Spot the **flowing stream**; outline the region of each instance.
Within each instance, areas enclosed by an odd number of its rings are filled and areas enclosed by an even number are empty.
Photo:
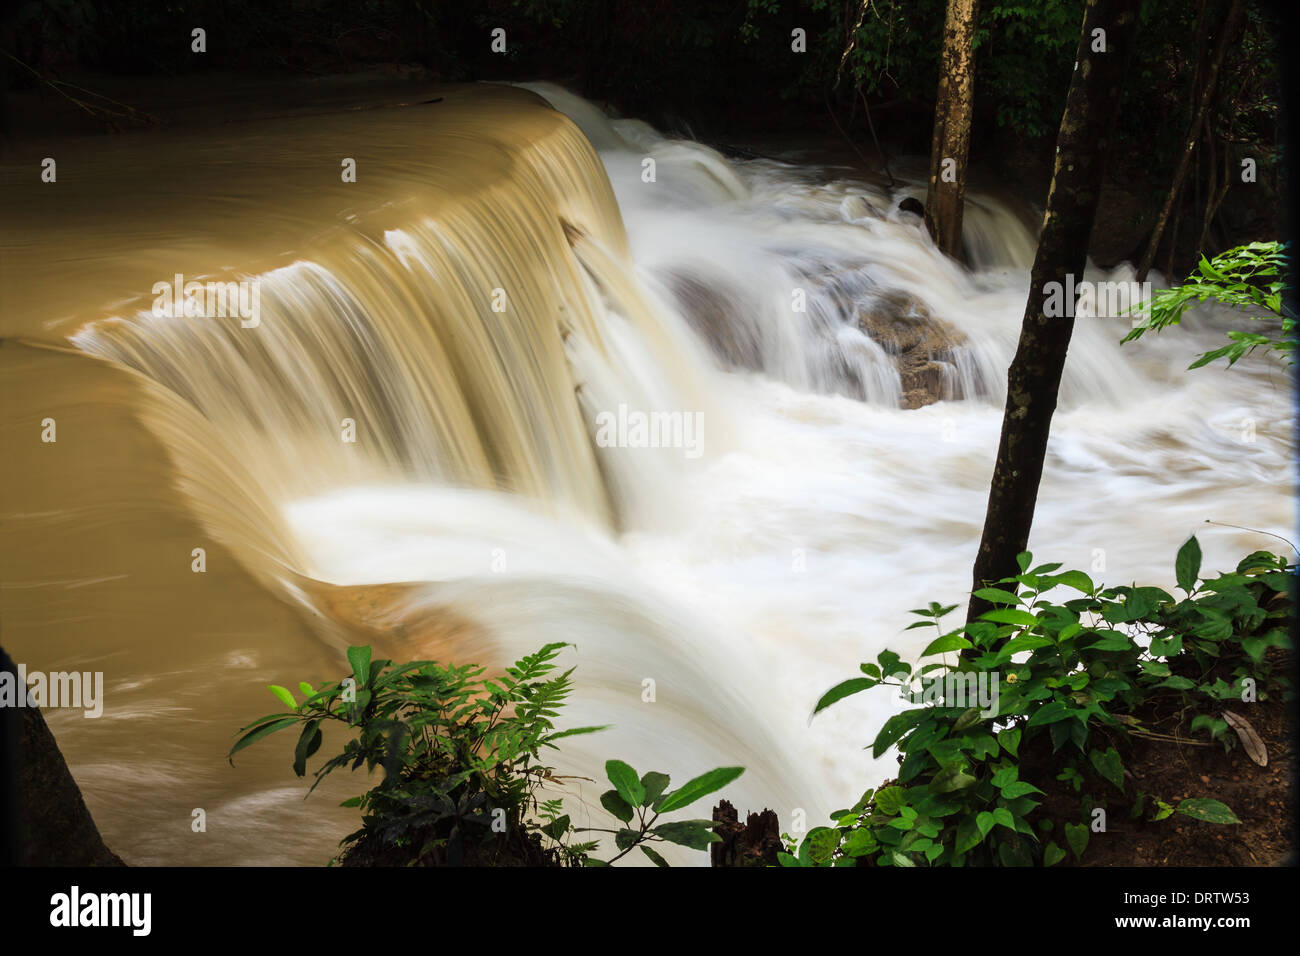
[[[334,805],[363,783],[339,778],[304,805],[287,738],[260,744],[228,766],[223,757],[237,727],[274,707],[264,685],[339,678],[346,644],[369,641],[385,656],[503,665],[549,641],[568,641],[578,686],[563,724],[613,724],[613,730],[568,741],[554,762],[575,780],[563,795],[578,821],[604,825],[597,799],[608,757],[685,778],[721,764],[747,768],[723,796],[813,826],[892,772],[863,749],[899,701],[880,690],[808,719],[817,696],[887,646],[914,655],[928,638],[906,628],[910,607],[963,601],[980,530],[1034,247],[1033,216],[985,195],[971,195],[966,226],[971,272],[940,256],[899,200],[924,186],[885,187],[871,173],[768,159],[736,161],[543,85],[454,89],[437,105],[252,121],[211,132],[179,131],[63,145],[59,184],[41,194],[26,171],[39,149],[6,159],[4,362],[4,644],[31,669],[105,671],[104,718],[54,711],[49,720],[109,844],[131,863],[320,863],[355,820]],[[1102,313],[1077,319],[1030,546],[1106,582],[1172,585],[1173,552],[1196,532],[1213,568],[1280,541],[1206,520],[1290,536],[1293,427],[1286,370],[1264,357],[1188,373],[1194,355],[1219,343],[1235,317],[1202,309],[1177,329],[1120,347],[1130,319]],[[146,291],[174,276],[256,280],[261,320],[155,316]],[[676,447],[642,447],[633,430],[611,445],[601,428],[621,413],[676,416]],[[919,329],[939,344],[938,359],[910,381],[892,342]],[[340,183],[340,157],[357,158],[357,182]],[[45,417],[58,421],[57,444],[38,441]],[[206,811],[206,833],[190,826],[195,807]],[[1126,267],[1088,279],[1126,281]]]

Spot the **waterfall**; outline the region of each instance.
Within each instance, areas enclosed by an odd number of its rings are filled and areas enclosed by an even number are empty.
[[[604,760],[670,772],[675,782],[722,764],[748,768],[723,796],[813,826],[893,771],[861,750],[900,701],[866,694],[808,722],[816,697],[887,646],[915,654],[906,608],[963,595],[980,526],[1035,242],[1024,216],[997,199],[973,192],[967,216],[970,271],[937,254],[916,217],[897,208],[917,183],[887,189],[849,172],[773,159],[738,160],[602,111],[553,85],[461,89],[432,107],[254,123],[198,155],[196,133],[149,145],[154,154],[198,158],[162,201],[151,193],[139,146],[104,153],[102,178],[142,197],[138,234],[90,249],[79,281],[53,269],[55,236],[24,259],[5,334],[72,365],[64,380],[29,374],[15,400],[33,422],[45,412],[32,391],[68,389],[78,367],[122,385],[111,393],[168,456],[149,479],[319,638],[334,671],[298,672],[282,657],[267,677],[277,683],[337,677],[342,644],[365,639],[397,659],[431,656],[499,668],[548,641],[570,641],[577,688],[564,724],[614,724],[612,731],[566,741],[556,765],[579,778],[562,796],[579,825],[599,823]],[[1209,517],[1283,533],[1290,522],[1290,417],[1284,375],[1269,362],[1183,374],[1188,358],[1232,319],[1205,309],[1182,328],[1120,348],[1128,317],[1099,309],[1077,321],[1032,544],[1111,583],[1169,580],[1175,547]],[[158,315],[145,292],[174,273],[257,282],[259,321]],[[300,813],[287,758],[220,779],[242,815]],[[696,456],[672,442],[603,441],[601,429],[637,413],[654,423],[702,423]],[[197,717],[213,728],[205,755],[255,712],[211,696]],[[143,589],[130,604],[186,636],[197,611]],[[198,648],[181,684],[226,689],[256,682],[238,669],[217,672]],[[57,632],[67,642],[130,643],[127,615]],[[193,807],[185,755],[171,754],[159,801]],[[135,825],[130,813],[105,806],[100,825],[129,860]],[[1206,540],[1207,564],[1269,543],[1240,532]],[[120,210],[73,192],[106,237]],[[356,189],[338,186],[336,156],[359,156]],[[34,589],[18,615],[57,605],[57,592]],[[248,641],[269,649],[286,639],[269,622]],[[295,845],[296,862],[318,861],[330,848]],[[1089,269],[1090,279],[1126,282],[1132,271]],[[187,849],[162,844],[153,859],[175,863]],[[329,173],[299,172],[316,155],[328,156]],[[225,191],[239,196],[209,209],[196,199]],[[231,842],[224,862],[249,859]]]

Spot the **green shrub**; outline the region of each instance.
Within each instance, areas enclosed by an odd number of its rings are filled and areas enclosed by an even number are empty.
[[[342,861],[357,864],[607,865],[591,856],[599,843],[572,841],[576,832],[559,799],[541,800],[540,787],[565,782],[541,757],[542,748],[557,749],[556,740],[606,729],[595,725],[556,731],[553,721],[572,690],[571,669],[554,676],[555,659],[566,644],[553,642],[516,662],[504,675],[488,679],[478,666],[445,666],[425,660],[396,665],[387,660],[372,660],[369,646],[348,648],[351,676],[318,689],[301,682],[301,702],[286,688],[272,684],[270,690],[291,710],[265,716],[242,728],[229,757],[267,736],[293,727],[299,729],[293,762],[295,774],[305,777],[307,761],[321,749],[325,722],[336,721],[354,733],[342,749],[317,769],[309,795],[326,775],[341,767],[384,769],[382,782],[342,805],[362,810],[363,827],[343,839]],[[636,815],[637,827],[595,832],[613,832],[619,852],[609,863],[637,847],[658,865],[668,865],[648,844],[667,841],[701,849],[718,840],[711,821],[658,822],[658,815],[682,808],[740,776],[741,768],[716,769],[671,792],[666,774],[651,772],[640,778],[623,762],[611,761],[605,766],[615,788],[600,798],[603,805],[626,824]]]
[[[1032,567],[1029,553],[1019,555],[1021,574],[975,593],[996,606],[976,621],[946,632],[939,621],[956,607],[931,604],[911,627],[934,627],[937,635],[921,658],[956,652],[956,663],[930,662],[915,671],[891,650],[860,666],[863,675],[840,683],[820,698],[815,713],[846,697],[885,684],[908,688],[923,704],[886,720],[871,748],[877,759],[896,743],[903,757],[893,785],[867,791],[853,807],[835,813],[833,827],[817,827],[780,859],[787,866],[1053,865],[1067,856],[1064,848],[1041,837],[1055,825],[1037,813],[1044,792],[1021,774],[1026,748],[1049,746],[1058,780],[1079,791],[1086,785],[1125,791],[1123,757],[1115,745],[1135,736],[1160,736],[1134,715],[1160,700],[1170,700],[1194,733],[1206,733],[1231,747],[1235,739],[1218,715],[1223,701],[1290,693],[1288,680],[1276,673],[1266,655],[1269,648],[1289,648],[1289,595],[1294,569],[1278,556],[1259,551],[1242,560],[1235,573],[1201,580],[1199,543],[1192,537],[1177,553],[1176,574],[1182,600],[1156,587],[1099,588],[1083,571],[1059,571],[1059,563]],[[1238,823],[1226,805],[1207,797],[1171,806],[1155,800],[1153,820],[1178,812],[1207,822]],[[1077,858],[1084,853],[1090,831],[1086,822],[1062,821],[1065,840]],[[1053,602],[1042,596],[1061,586],[1082,596]]]

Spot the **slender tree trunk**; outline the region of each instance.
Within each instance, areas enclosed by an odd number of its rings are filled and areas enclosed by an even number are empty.
[[[974,93],[974,65],[973,44],[979,0],[948,0],[932,144],[931,163],[925,215],[926,224],[932,238],[941,251],[959,261],[964,261],[962,245],[962,219]]]
[[[1126,61],[1135,40],[1138,0],[1088,0],[1069,94],[1058,135],[1054,170],[1017,351],[1010,367],[1004,419],[983,532],[973,572],[974,589],[1018,573],[1017,555],[1026,549],[1063,368],[1073,328],[1073,301],[1069,301],[1076,280],[1082,278],[1109,146],[1108,135],[1118,108]],[[990,606],[972,595],[967,618],[973,621]],[[1053,302],[1063,304],[1060,316],[1056,314]]]
[[[1137,271],[1137,281],[1144,281],[1154,260],[1161,235],[1169,218],[1171,209],[1183,185],[1203,122],[1207,122],[1207,113],[1217,87],[1217,80],[1229,45],[1236,34],[1244,13],[1244,0],[1232,0],[1218,35],[1214,57],[1210,65],[1198,103],[1171,186]]]

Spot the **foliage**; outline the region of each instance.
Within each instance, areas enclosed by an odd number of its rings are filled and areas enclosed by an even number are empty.
[[[718,768],[691,780],[675,791],[668,791],[669,775],[651,771],[639,777],[634,769],[623,761],[611,760],[606,763],[606,772],[613,789],[604,792],[600,799],[603,807],[627,826],[616,830],[597,830],[613,834],[619,854],[607,862],[588,858],[587,865],[602,866],[611,864],[637,848],[657,866],[667,867],[668,863],[649,843],[668,842],[702,850],[721,839],[713,830],[714,820],[695,819],[658,823],[661,814],[684,808],[699,799],[722,788],[743,774],[743,767]],[[581,832],[594,832],[597,828],[584,828]]]
[[[1203,255],[1196,270],[1179,287],[1158,291],[1150,302],[1135,306],[1134,311],[1150,308],[1149,318],[1132,330],[1122,341],[1134,340],[1151,330],[1159,331],[1180,323],[1183,314],[1194,304],[1210,300],[1241,309],[1262,309],[1281,319],[1280,331],[1253,332],[1229,331],[1230,345],[1204,353],[1193,362],[1190,368],[1198,368],[1226,356],[1230,366],[1259,347],[1282,353],[1290,360],[1297,346],[1295,317],[1282,301],[1288,259],[1287,244],[1274,241],[1251,243],[1231,249],[1208,261]],[[1248,317],[1258,319],[1266,317],[1248,313]]]
[[[1181,600],[1158,587],[1100,587],[1081,571],[1060,571],[1059,563],[1031,567],[1031,554],[1019,555],[1021,573],[975,593],[995,607],[975,621],[946,632],[939,621],[955,608],[932,603],[910,627],[935,627],[936,635],[921,658],[958,653],[956,663],[930,662],[915,670],[888,649],[861,667],[862,675],[831,687],[816,705],[815,714],[841,699],[884,684],[904,688],[917,706],[888,719],[871,745],[877,759],[896,744],[903,756],[895,782],[865,793],[853,807],[833,814],[834,826],[816,828],[780,859],[787,866],[1052,865],[1066,858],[1067,851],[1049,836],[1057,826],[1040,812],[1044,772],[1080,792],[1081,812],[1127,790],[1121,749],[1134,737],[1161,737],[1138,716],[1164,704],[1191,721],[1194,733],[1215,731],[1199,717],[1214,718],[1225,702],[1290,688],[1265,657],[1269,648],[1289,648],[1288,603],[1276,594],[1288,595],[1295,569],[1280,557],[1259,551],[1242,560],[1235,572],[1203,581],[1199,543],[1192,537],[1178,552],[1175,569]],[[1207,822],[1238,823],[1229,809],[1211,798],[1196,798],[1172,807],[1158,800],[1149,810],[1157,820],[1176,812]],[[1062,838],[1077,859],[1085,852],[1090,830],[1085,819],[1060,821]],[[1043,596],[1059,587],[1077,591],[1080,597],[1048,599]]]
[[[373,659],[368,645],[348,648],[351,676],[318,689],[301,682],[302,702],[282,685],[269,688],[290,710],[265,716],[242,728],[230,756],[282,729],[300,728],[292,762],[296,775],[306,776],[306,762],[322,747],[322,725],[336,720],[354,733],[341,750],[317,769],[309,795],[329,773],[341,767],[384,769],[383,781],[342,805],[362,809],[364,827],[343,839],[344,855],[359,851],[372,860],[396,851],[409,862],[487,862],[502,856],[555,865],[607,865],[591,856],[599,843],[571,841],[575,830],[559,799],[541,800],[542,785],[561,785],[565,780],[541,760],[541,751],[562,739],[607,729],[596,725],[556,731],[553,721],[572,690],[571,669],[554,676],[555,660],[566,644],[550,643],[507,668],[504,675],[487,679],[481,666],[445,666],[427,660],[400,664]],[[602,804],[627,824],[635,806],[639,825],[630,844],[625,830],[613,831],[620,852],[610,863],[637,845],[659,865],[668,865],[646,843],[668,841],[699,849],[716,840],[711,821],[657,822],[659,815],[680,809],[740,776],[741,768],[716,769],[670,792],[668,775],[651,771],[638,781],[626,764],[612,760],[606,765],[616,789],[602,797]]]

